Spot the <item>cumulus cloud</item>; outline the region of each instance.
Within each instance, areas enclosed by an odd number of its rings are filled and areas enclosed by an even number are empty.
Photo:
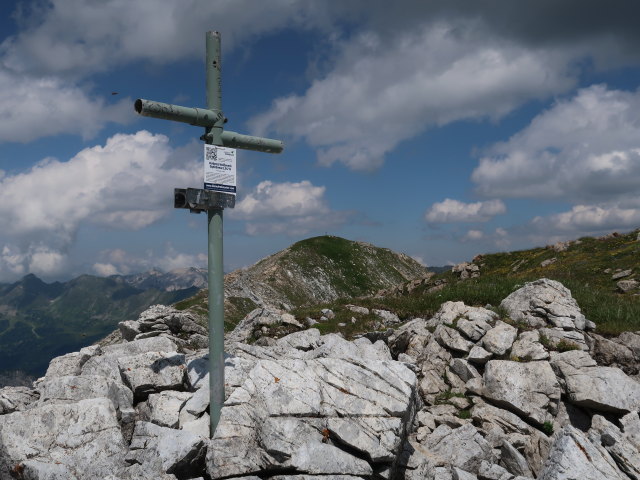
[[[572,235],[576,232],[587,233],[596,233],[621,229],[632,229],[640,225],[640,208],[622,208],[618,206],[576,205],[569,211],[563,212],[545,217],[538,216],[533,219],[532,223],[537,231],[551,231],[555,233],[563,233],[568,232]]]
[[[534,118],[530,125],[507,141],[494,145],[480,161],[472,176],[479,193],[489,196],[538,198],[542,197],[568,200],[573,202],[606,201],[618,199],[631,194],[637,195],[637,186],[640,182],[640,119],[637,113],[640,109],[640,91],[630,92],[609,89],[602,85],[596,85],[579,91],[573,98],[557,102],[553,107]]]
[[[506,207],[502,201],[498,199],[480,202],[470,203],[461,202],[453,199],[445,199],[444,201],[435,203],[429,208],[425,214],[425,219],[430,223],[478,222],[487,222],[495,216],[506,212]]]
[[[0,68],[0,116],[4,119],[0,124],[0,142],[28,142],[37,138],[66,133],[80,133],[85,139],[92,137],[109,122],[127,123],[133,117],[130,99],[124,99],[112,105],[107,104],[102,100],[91,99],[87,93],[80,88],[55,78],[33,78],[8,73]]]
[[[207,255],[203,253],[187,253],[177,251],[173,245],[170,243],[164,247],[164,251],[157,253],[152,250],[147,251],[144,255],[134,254],[121,249],[110,249],[100,252],[99,257],[99,262],[94,263],[92,268],[95,274],[100,276],[121,275],[125,275],[149,270],[154,268],[158,268],[164,271],[170,271],[181,268],[194,267],[207,267]]]
[[[269,234],[275,234],[302,235],[314,231],[326,230],[336,228],[344,224],[353,212],[333,211],[329,208],[324,195],[326,188],[322,186],[316,186],[307,180],[296,182],[286,182],[278,183],[267,180],[259,183],[255,188],[236,204],[236,208],[228,213],[233,218],[247,221],[245,228],[248,235]]]
[[[484,232],[480,230],[468,230],[464,238],[466,240],[470,241],[479,240],[483,238],[484,238]]]
[[[320,25],[326,18],[324,8],[311,1],[276,0],[268,2],[257,2],[242,0],[212,2],[197,0],[165,0],[160,7],[155,0],[105,0],[98,2],[75,0],[52,0],[34,7],[22,17],[23,30],[7,39],[0,46],[4,65],[14,71],[41,74],[80,75],[100,71],[136,60],[147,60],[162,64],[200,55],[203,47],[204,33],[214,26],[223,34],[224,46],[234,46],[248,39],[286,27]]]
[[[143,228],[157,221],[171,211],[173,188],[177,185],[196,185],[198,171],[191,162],[185,161],[181,168],[166,166],[173,152],[166,137],[142,131],[131,135],[118,134],[108,139],[105,144],[84,149],[67,162],[47,158],[26,172],[0,177],[0,223],[12,227],[3,231],[0,237],[6,245],[2,255],[0,274],[18,274],[24,272],[51,274],[58,272],[65,266],[66,253],[71,245],[80,226],[86,223],[97,224],[117,229],[133,230]]]
[[[546,97],[551,94],[564,91],[573,85],[575,80],[570,71],[562,65],[565,60],[551,51],[525,49],[513,44],[504,44],[482,33],[470,22],[465,30],[444,23],[424,25],[415,30],[385,38],[374,32],[366,32],[341,45],[341,52],[333,68],[324,78],[315,80],[303,95],[292,95],[275,100],[270,110],[253,118],[250,124],[259,135],[271,132],[303,139],[317,149],[319,164],[330,165],[338,160],[355,170],[370,170],[380,166],[386,154],[400,142],[412,137],[431,126],[444,125],[460,119],[499,118],[526,100]]]

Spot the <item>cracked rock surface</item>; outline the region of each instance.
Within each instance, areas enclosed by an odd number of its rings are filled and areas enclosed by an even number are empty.
[[[357,479],[496,480],[640,479],[640,332],[625,332],[612,339],[596,335],[567,288],[556,282],[541,278],[512,293],[503,303],[509,316],[459,302],[445,302],[432,318],[414,318],[399,326],[392,311],[391,331],[371,332],[352,341],[305,327],[288,313],[252,312],[226,340],[224,402],[216,433],[209,439],[209,379],[208,350],[199,347],[206,335],[190,315],[159,305],[120,325],[123,342],[91,347],[53,359],[45,376],[31,387],[0,388],[0,479],[77,480],[97,478],[111,480],[207,480],[228,478],[254,480],[353,480]],[[281,321],[300,330],[278,339],[262,337],[260,345],[243,343],[250,325]]]

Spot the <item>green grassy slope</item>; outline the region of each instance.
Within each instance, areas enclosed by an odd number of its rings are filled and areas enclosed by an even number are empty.
[[[595,322],[599,333],[614,334],[629,330],[635,331],[640,330],[640,290],[621,293],[616,286],[617,281],[611,278],[616,271],[632,269],[633,273],[628,278],[640,278],[640,243],[637,231],[601,239],[585,237],[571,243],[565,251],[556,251],[552,248],[546,247],[520,251],[482,255],[473,260],[480,268],[480,278],[461,280],[456,274],[449,272],[437,274],[425,285],[418,287],[408,295],[358,299],[358,305],[392,310],[402,318],[431,317],[445,301],[464,301],[467,305],[484,306],[488,304],[497,307],[503,299],[526,282],[544,277],[560,281],[571,291],[587,318]],[[354,314],[343,307],[353,300],[346,300],[297,309],[294,313],[300,318],[307,316],[318,317],[320,309],[326,307],[332,308],[337,314],[336,319],[318,326],[325,331],[333,331],[337,322],[348,322]],[[365,329],[375,323],[375,316],[359,318],[357,323],[341,330],[348,334]],[[429,292],[438,282],[446,282],[440,290]],[[552,259],[556,261],[543,267],[542,262]]]

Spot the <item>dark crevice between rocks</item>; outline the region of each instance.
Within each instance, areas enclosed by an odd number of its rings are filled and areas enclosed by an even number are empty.
[[[518,416],[519,419],[531,427],[545,434],[550,437],[550,435],[546,434],[543,429],[544,425],[534,421],[526,417],[526,413],[513,407],[507,403],[502,402],[491,399],[485,397],[481,397],[486,403],[495,407],[512,413]],[[477,427],[482,427],[475,423],[473,424]]]
[[[206,471],[206,457],[207,449],[206,442],[202,442],[199,448],[195,448],[172,469],[168,470],[167,473],[175,475],[179,480],[186,480],[202,476],[209,479],[209,477]]]

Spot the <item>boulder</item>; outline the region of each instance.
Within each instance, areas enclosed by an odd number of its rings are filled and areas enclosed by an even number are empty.
[[[488,361],[493,357],[492,353],[477,345],[474,345],[467,356],[467,361],[478,364],[484,364]]]
[[[460,318],[456,324],[456,328],[466,336],[469,340],[476,342],[485,335],[485,333],[491,329],[491,325],[483,319],[475,320],[469,320],[464,318]]]
[[[500,406],[508,409],[529,420],[541,425],[548,421],[552,421],[556,412],[561,393],[560,386],[549,363],[545,361],[524,363],[501,360],[492,360],[487,363],[483,377],[484,384],[483,397]]]
[[[525,322],[531,326],[536,327],[546,326],[548,324],[559,328],[585,330],[586,320],[577,303],[573,298],[570,291],[559,282],[544,278],[529,283],[512,293],[501,302],[501,307],[505,309],[513,320]]]
[[[144,339],[110,345],[102,347],[98,355],[93,356],[84,363],[81,370],[81,375],[97,375],[109,377],[116,381],[123,381],[117,364],[120,357],[135,355],[147,352],[175,352],[177,349],[177,345],[166,337],[154,337],[152,338]]]
[[[552,446],[548,457],[537,480],[568,480],[572,479],[589,480],[629,480],[629,478],[618,469],[615,462],[602,446],[592,444],[584,433],[571,426],[566,426],[559,433]]]
[[[141,354],[123,357],[117,360],[121,375],[126,385],[132,390],[137,401],[146,399],[149,394],[166,390],[184,390],[186,371],[185,356],[176,352],[147,352]]]
[[[640,479],[640,450],[624,436],[620,429],[600,415],[594,415],[592,422],[592,426],[588,433],[590,439],[594,444],[603,446],[615,461],[619,469],[631,478]]]
[[[49,404],[41,405],[25,411],[0,416],[0,471],[3,479],[7,477],[5,472],[27,469],[23,462],[28,459],[33,462],[28,465],[29,471],[48,472],[51,476],[42,478],[53,478],[73,472],[73,475],[58,478],[105,478],[123,465],[126,447],[112,402],[105,398],[97,398],[65,404]]]
[[[179,417],[180,411],[188,400],[192,398],[192,394],[188,392],[178,392],[170,390],[158,393],[150,394],[148,398],[147,403],[149,410],[149,421],[152,423],[162,427],[177,428],[179,424]]]
[[[207,470],[212,477],[248,475],[288,469],[300,474],[347,475],[371,475],[374,467],[386,466],[392,470],[419,401],[416,395],[416,377],[412,371],[399,362],[361,359],[354,360],[321,357],[307,360],[296,359],[258,360],[243,385],[235,390],[225,402],[214,438],[210,442],[207,457]],[[352,452],[360,452],[356,457]]]
[[[131,391],[121,383],[104,376],[65,376],[46,378],[38,385],[40,396],[38,405],[51,404],[72,403],[82,400],[94,398],[105,398],[110,400],[121,421],[128,423],[132,421],[135,414],[133,407],[133,396]]]
[[[516,341],[513,343],[511,351],[511,358],[521,361],[530,361],[545,360],[549,358],[549,353],[540,342],[539,330],[534,330],[532,331],[526,331],[521,333]]]
[[[58,376],[80,375],[84,364],[93,356],[101,354],[101,348],[96,345],[83,348],[78,352],[74,352],[61,356],[55,358],[50,361],[45,377],[50,378]]]
[[[404,353],[414,358],[418,358],[432,334],[428,329],[424,319],[418,318],[408,322],[393,331],[388,340],[388,345],[393,355],[397,358],[398,355]]]
[[[627,347],[631,349],[636,359],[640,360],[640,332],[622,332],[615,340],[616,342]]]
[[[436,463],[442,465],[443,463],[452,465],[466,471],[475,473],[479,471],[480,463],[484,460],[494,460],[493,453],[491,447],[472,424],[468,423],[458,428],[452,429],[445,425],[441,425],[434,430],[425,440],[423,444],[431,456],[435,457]]]
[[[606,366],[613,366],[618,367],[624,371],[627,375],[634,375],[638,374],[640,365],[636,359],[633,350],[625,345],[616,341],[610,340],[599,335],[591,334],[590,336],[593,341],[591,350],[591,354],[598,364]]]
[[[493,321],[498,315],[493,311],[480,307],[471,307],[466,305],[460,301],[456,302],[450,301],[443,303],[434,317],[427,322],[428,326],[433,327],[442,324],[452,325],[458,320],[465,319],[474,322],[488,323]]]
[[[11,413],[15,411],[22,411],[38,400],[39,396],[38,392],[30,388],[19,386],[18,387],[8,386],[0,389],[0,415]]]
[[[202,471],[205,453],[205,447],[203,439],[199,436],[187,431],[164,427],[147,422],[136,422],[133,436],[129,450],[124,461],[130,464],[139,464],[145,470],[153,472],[174,474],[180,478],[190,478]]]
[[[629,279],[627,280],[622,280],[617,282],[616,285],[619,291],[623,293],[625,293],[635,289],[640,285],[640,282],[634,279]]]
[[[640,409],[640,384],[626,375],[622,370],[614,367],[600,367],[586,352],[578,351],[569,351],[562,353],[554,353],[551,357],[551,363],[565,383],[567,397],[569,402],[582,407],[600,411],[608,411],[621,414]]]
[[[545,342],[549,348],[566,349],[578,349],[588,351],[589,349],[584,335],[582,332],[574,330],[567,330],[557,327],[553,328],[540,328],[539,333],[541,342]]]
[[[465,339],[455,330],[444,325],[439,325],[434,332],[434,338],[444,347],[453,351],[465,353],[469,352],[474,345],[472,342]]]
[[[376,309],[372,309],[372,313],[381,319],[383,325],[387,327],[395,325],[400,323],[400,319],[395,313],[385,310]]]
[[[502,321],[497,321],[494,327],[486,332],[486,333],[482,338],[482,346],[488,351],[496,355],[504,355],[511,347],[517,336],[517,329],[514,327]]]

